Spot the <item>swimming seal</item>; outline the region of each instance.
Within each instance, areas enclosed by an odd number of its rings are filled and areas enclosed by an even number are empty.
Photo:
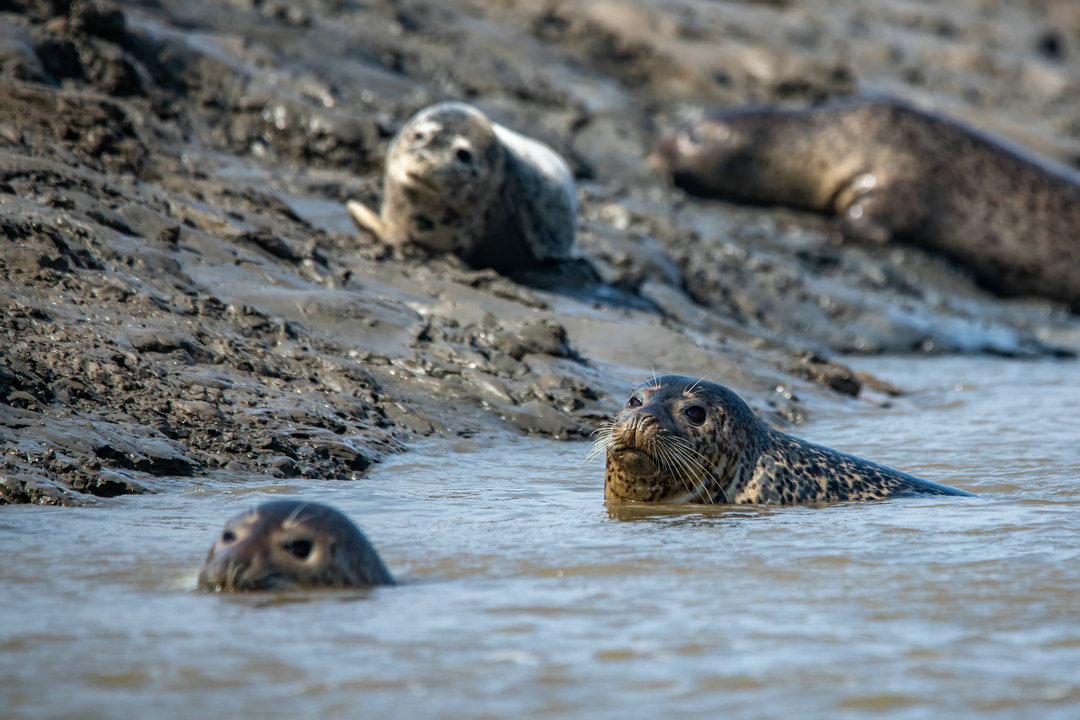
[[[200,589],[222,591],[273,590],[322,587],[359,587],[396,584],[394,579],[364,535],[346,516],[328,506],[292,500],[282,500],[265,503],[231,519],[212,547],[197,580]]]
[[[573,177],[565,161],[548,146],[494,123],[474,107],[459,102],[445,102],[428,107],[411,118],[393,138],[387,154],[384,175],[384,201],[380,216],[355,200],[346,204],[354,223],[389,244],[414,243],[434,251],[455,253],[473,267],[491,268],[506,273],[531,269],[552,261],[568,260],[575,240],[577,203]]]
[[[735,393],[720,385],[683,376],[664,375],[637,386],[610,426],[603,428],[592,452],[606,454],[605,499],[655,502],[718,503],[789,505],[880,499],[915,494],[970,496],[968,492],[947,487],[847,454],[820,446],[768,428]]]
[[[651,162],[670,171],[675,184],[694,194],[765,204],[784,205],[837,214],[842,234],[850,238],[880,242],[898,240],[939,252],[970,269],[984,287],[1003,296],[1034,295],[1062,301],[1080,311],[1080,175],[949,119],[890,100],[856,100],[793,111],[770,109],[720,111],[681,127],[675,135],[659,142]]]

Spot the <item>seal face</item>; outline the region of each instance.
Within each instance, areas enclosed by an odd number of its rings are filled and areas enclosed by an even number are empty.
[[[946,495],[971,495],[859,458],[819,446],[768,428],[736,394],[721,385],[668,374],[637,386],[610,426],[603,429],[593,451],[606,453],[605,499],[664,502],[763,504],[787,505],[876,499],[915,494]]]
[[[1003,295],[1036,295],[1060,300],[1080,309],[1080,248],[1075,229],[1080,223],[1080,175],[949,119],[890,100],[858,100],[828,104],[804,110],[744,109],[717,112],[681,127],[675,135],[659,142],[650,160],[670,172],[675,184],[695,194],[761,204],[786,205],[835,214],[845,237],[874,242],[899,240],[940,252],[970,270],[986,288]]]
[[[283,500],[265,503],[231,519],[213,545],[199,574],[198,583],[200,589],[222,591],[275,590],[321,587],[358,587],[395,584],[393,578],[361,531],[343,514],[327,506],[297,501]]]
[[[414,243],[434,251],[455,253],[475,267],[490,267],[505,272],[529,269],[545,262],[569,258],[576,232],[577,200],[572,176],[564,160],[547,146],[493,123],[474,106],[449,101],[428,107],[409,120],[391,141],[384,172],[385,198],[380,217],[355,200],[346,205],[355,223],[390,244]]]

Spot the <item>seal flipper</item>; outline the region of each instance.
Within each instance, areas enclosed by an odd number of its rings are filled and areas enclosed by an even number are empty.
[[[859,173],[841,185],[833,198],[832,206],[839,219],[840,231],[845,238],[877,243],[885,243],[893,238],[889,223],[883,219],[882,206],[885,201],[880,190],[877,177],[871,173]]]
[[[884,200],[879,192],[871,191],[854,198],[851,204],[838,213],[840,233],[846,238],[866,242],[883,244],[892,240],[894,234],[890,227],[886,213],[881,212]]]
[[[346,208],[354,225],[360,230],[371,232],[382,242],[387,243],[391,240],[388,236],[388,229],[381,217],[359,201],[349,200],[346,204]]]

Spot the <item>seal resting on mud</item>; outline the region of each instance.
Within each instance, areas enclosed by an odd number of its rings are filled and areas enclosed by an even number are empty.
[[[457,102],[443,102],[420,111],[403,126],[391,142],[385,163],[384,182],[385,197],[380,216],[356,200],[346,204],[354,223],[389,244],[414,243],[434,251],[454,253],[475,268],[490,268],[506,273],[532,269],[549,262],[568,259],[575,239],[577,203],[573,177],[565,161],[549,147],[494,123],[476,108]]]
[[[277,590],[319,587],[359,587],[396,584],[394,579],[364,535],[346,516],[328,506],[292,500],[280,500],[265,503],[231,519],[212,547],[197,580],[200,589],[220,591]]]
[[[720,385],[675,375],[665,375],[639,385],[610,425],[602,428],[592,453],[606,453],[605,499],[656,502],[721,503],[788,505],[879,499],[914,494],[971,496],[968,492],[947,487],[847,454],[813,444],[767,427],[735,393]]]
[[[688,123],[659,143],[650,160],[654,165],[670,171],[675,184],[694,194],[762,204],[778,204],[837,214],[842,234],[850,238],[880,242],[896,239],[939,252],[971,270],[979,282],[997,294],[1042,296],[1062,301],[1080,311],[1080,177],[1064,166],[1060,168],[949,119],[890,100],[859,100],[828,104],[804,110],[742,109],[716,112],[699,121]]]

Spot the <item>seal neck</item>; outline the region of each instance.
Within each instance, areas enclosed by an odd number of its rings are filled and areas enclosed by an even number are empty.
[[[751,414],[752,423],[741,447],[726,457],[727,467],[717,467],[721,490],[716,502],[737,503],[740,496],[753,489],[761,458],[772,444],[772,430]]]

